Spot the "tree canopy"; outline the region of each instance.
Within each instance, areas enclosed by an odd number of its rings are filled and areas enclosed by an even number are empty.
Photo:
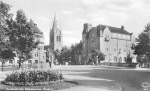
[[[38,43],[38,41],[35,41],[35,37],[33,29],[33,25],[32,27],[27,20],[27,18],[25,14],[22,10],[18,10],[17,13],[16,18],[15,20],[11,19],[7,20],[8,30],[7,29],[7,34],[9,37],[9,41],[11,46],[14,50],[15,51],[17,52],[19,58],[22,59],[26,60],[30,58],[31,58],[31,51],[35,48],[37,47]]]

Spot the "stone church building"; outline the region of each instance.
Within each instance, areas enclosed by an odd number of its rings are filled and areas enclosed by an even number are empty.
[[[119,28],[109,26],[105,25],[99,25],[95,27],[92,27],[92,25],[85,22],[82,34],[83,49],[82,50],[82,63],[89,62],[88,57],[91,53],[94,50],[98,50],[104,53],[105,57],[104,63],[105,62],[113,62],[120,63],[118,62],[124,63],[125,61],[125,59],[129,53],[133,56],[133,51],[131,49],[132,44],[136,43],[135,42],[135,39],[133,34],[125,30],[124,26],[122,26]]]
[[[60,28],[59,27],[58,23],[57,16],[55,15],[53,23],[52,28],[50,31],[49,38],[49,42],[50,48],[54,51],[58,49],[59,50],[63,49],[62,48],[62,32]]]

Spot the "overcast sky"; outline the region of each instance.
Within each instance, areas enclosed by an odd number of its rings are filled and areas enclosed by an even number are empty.
[[[117,27],[121,27],[123,24],[128,32],[134,33],[136,37],[144,28],[147,23],[150,22],[150,0],[2,0],[2,1],[11,5],[12,6],[11,11],[11,12],[16,13],[17,10],[22,9],[26,14],[29,19],[31,18],[38,26],[40,30],[44,33],[45,43],[45,44],[49,44],[49,34],[50,30],[52,27],[53,20],[54,18],[55,12],[57,13],[58,21],[60,27],[63,33],[63,45],[71,46],[69,45],[79,42],[82,38],[83,23],[90,23],[94,26],[97,26],[98,24],[102,24]]]

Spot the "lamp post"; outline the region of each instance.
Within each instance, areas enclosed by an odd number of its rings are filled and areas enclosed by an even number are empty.
[[[96,57],[96,63],[98,66],[98,54]]]
[[[53,60],[54,62],[54,56],[52,54],[51,59],[51,64],[52,68],[54,65]]]
[[[64,65],[64,57],[63,59],[62,57],[63,61],[62,65]]]

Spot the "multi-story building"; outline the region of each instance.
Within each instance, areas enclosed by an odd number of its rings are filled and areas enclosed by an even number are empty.
[[[45,55],[46,51],[44,49],[44,37],[43,32],[41,32],[39,28],[38,29],[37,24],[33,23],[31,19],[30,23],[35,34],[35,38],[34,36],[36,42],[37,40],[39,43],[36,49],[35,49],[31,52],[32,54],[32,59],[27,62],[30,63],[40,63],[38,62],[42,63],[46,63],[46,53]]]
[[[84,27],[82,34],[83,49],[82,52],[82,63],[87,62],[88,62],[88,57],[91,53],[94,50],[98,50],[104,53],[105,55],[105,61],[103,62],[125,62],[127,55],[128,54],[130,53],[131,56],[133,56],[133,51],[131,49],[132,44],[134,44],[135,40],[134,35],[125,30],[124,26],[121,26],[121,28],[118,28],[105,25],[99,25],[95,27],[92,27],[92,25],[85,22]]]

